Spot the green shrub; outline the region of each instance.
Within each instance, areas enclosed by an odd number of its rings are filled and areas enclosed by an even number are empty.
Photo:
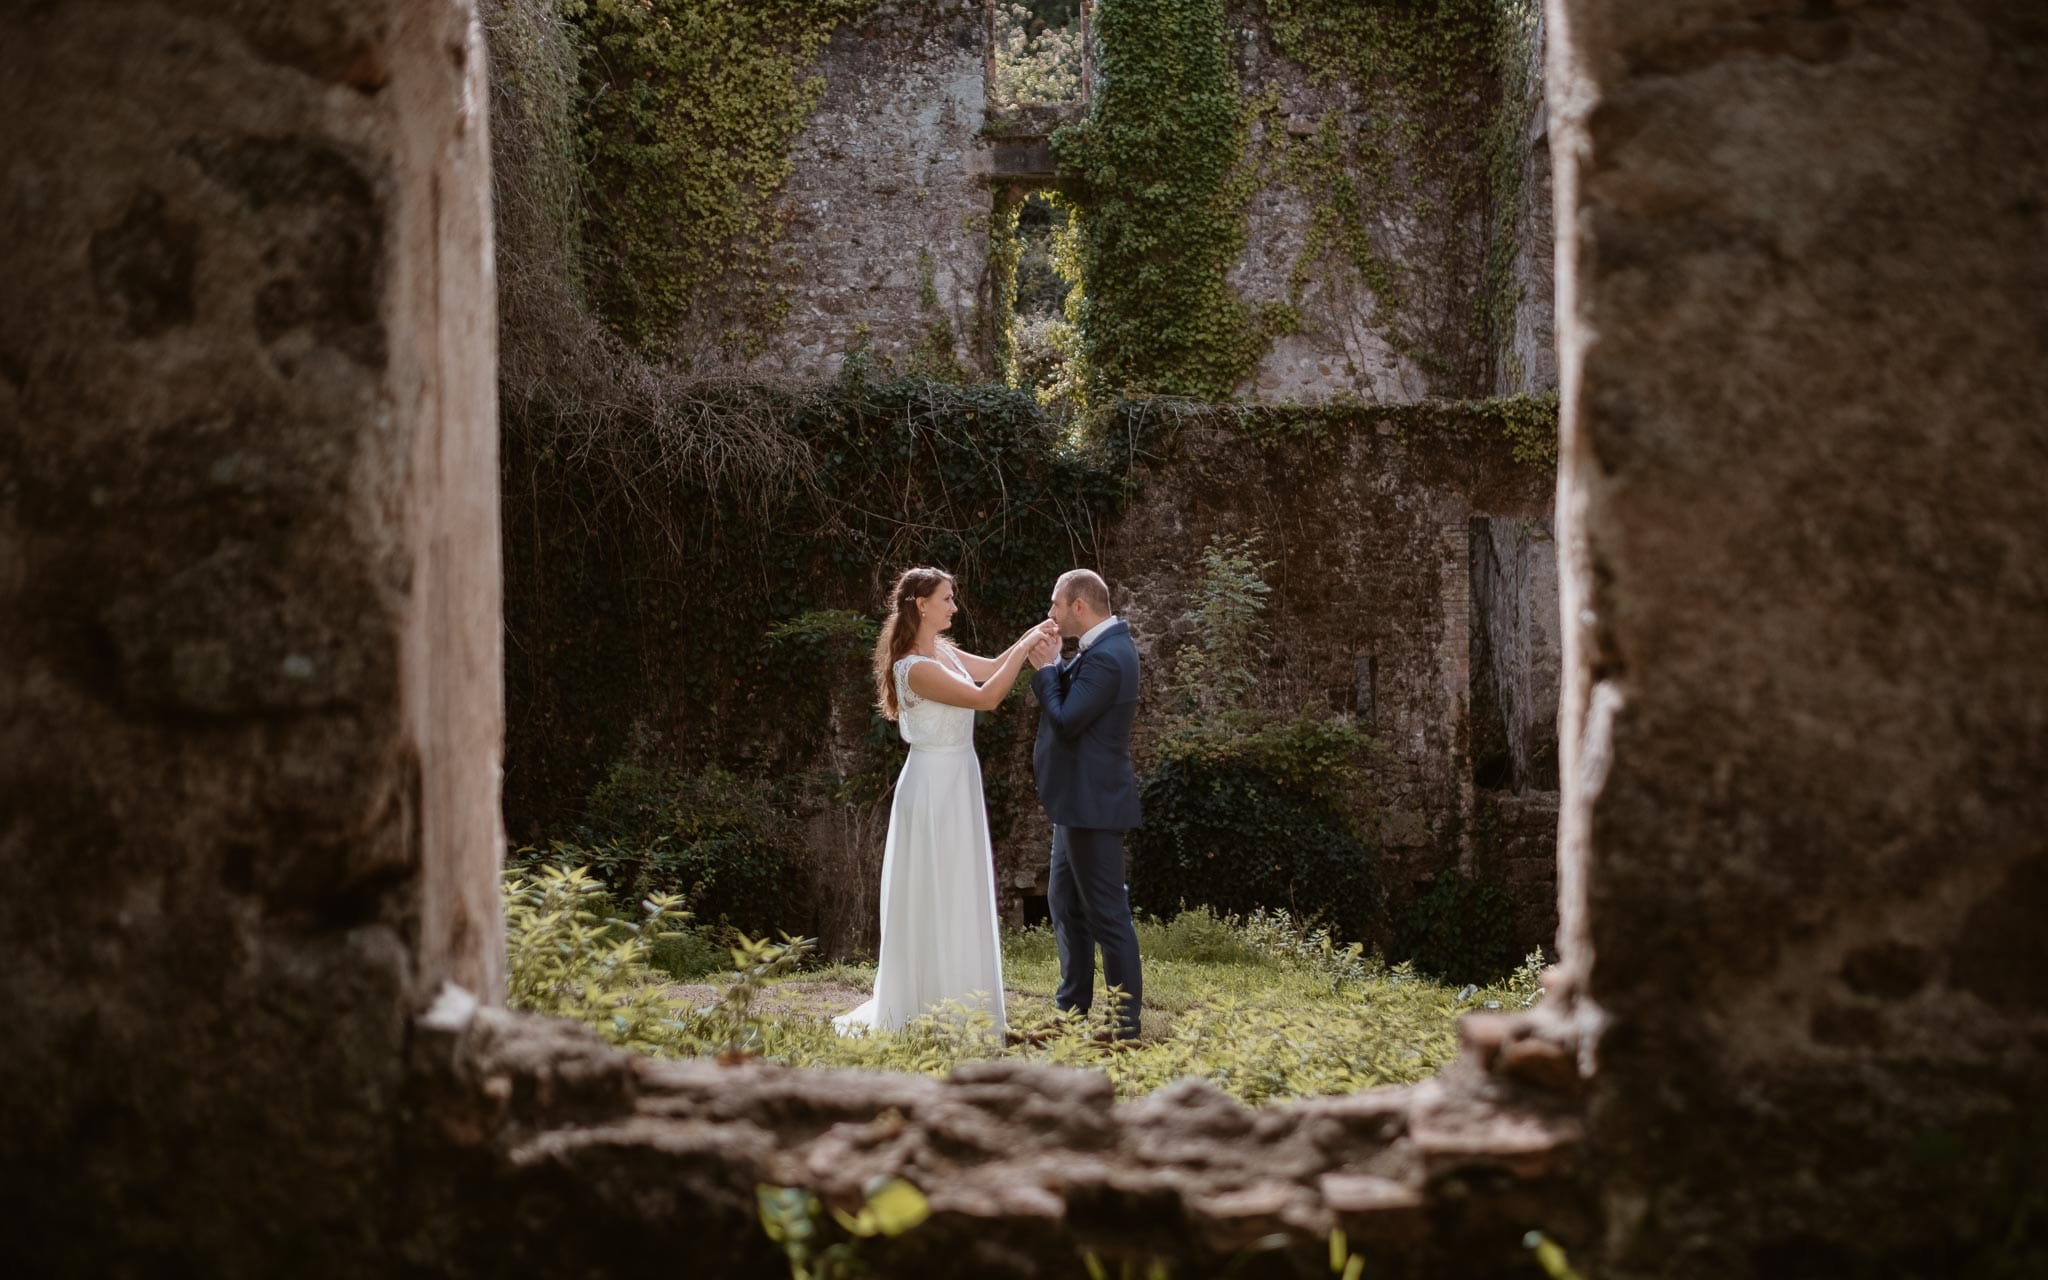
[[[686,902],[698,920],[763,935],[801,913],[805,904],[794,902],[790,867],[797,840],[796,824],[767,785],[716,768],[694,774],[619,760],[590,794],[577,839],[552,841],[545,850],[522,850],[513,865],[530,868],[548,862],[586,867],[612,899],[634,903],[654,894],[674,894]]]
[[[1193,627],[1194,638],[1177,653],[1173,671],[1173,690],[1184,709],[1203,716],[1241,707],[1257,680],[1254,668],[1263,660],[1267,637],[1260,620],[1272,589],[1262,576],[1274,563],[1256,558],[1261,536],[1255,533],[1242,539],[1225,536],[1206,544],[1199,562],[1202,573],[1196,588],[1194,606],[1181,617]]]
[[[1286,789],[1262,770],[1186,757],[1165,759],[1146,780],[1141,791],[1146,825],[1131,834],[1130,890],[1133,907],[1158,915],[1172,915],[1184,905],[1206,906],[1226,915],[1248,915],[1263,908],[1323,922],[1336,937],[1352,942],[1366,937],[1381,902],[1374,854],[1329,803]]]
[[[811,950],[810,941],[785,937],[780,943],[739,936],[730,951],[729,977],[719,998],[702,1008],[687,1007],[667,994],[662,974],[651,965],[659,945],[678,936],[677,927],[689,917],[673,896],[653,896],[631,914],[612,914],[602,885],[584,868],[541,865],[529,871],[508,871],[502,889],[507,939],[507,1002],[510,1007],[583,1021],[620,1048],[678,1056],[751,1053],[773,1038],[773,1027],[755,1012],[753,1001],[764,985],[796,970]]]
[[[1276,719],[1269,713],[1239,710],[1204,716],[1175,717],[1159,752],[1162,760],[1179,760],[1211,769],[1239,767],[1266,775],[1283,789],[1341,809],[1362,782],[1361,764],[1375,748],[1370,739],[1349,720],[1304,714],[1291,719]]]
[[[1495,982],[1514,970],[1519,958],[1512,940],[1512,903],[1506,886],[1496,879],[1481,877],[1468,879],[1455,873],[1442,875],[1402,909],[1395,924],[1394,957],[1411,961],[1417,970],[1448,982],[1486,984]]]

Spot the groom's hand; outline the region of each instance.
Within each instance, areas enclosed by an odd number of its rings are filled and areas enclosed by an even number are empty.
[[[1026,660],[1035,671],[1058,658],[1059,644],[1056,632],[1042,634],[1027,651]]]

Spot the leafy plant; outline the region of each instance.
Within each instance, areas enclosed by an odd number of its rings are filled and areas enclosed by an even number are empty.
[[[1197,562],[1200,571],[1193,607],[1181,616],[1193,629],[1193,638],[1176,654],[1173,690],[1194,713],[1204,716],[1239,707],[1257,680],[1253,668],[1267,638],[1260,621],[1271,589],[1262,575],[1274,564],[1256,557],[1261,534],[1239,538],[1223,536],[1205,546]]]
[[[1147,392],[1225,400],[1251,372],[1271,341],[1255,313],[1226,281],[1246,241],[1246,211],[1257,181],[1240,163],[1250,119],[1240,104],[1224,0],[1124,0],[1096,11],[1101,87],[1088,119],[1053,134],[1055,156],[1075,187],[1079,276],[1087,290],[1073,299],[1091,402]]]
[[[868,1274],[857,1252],[861,1241],[904,1235],[930,1217],[930,1205],[921,1190],[903,1179],[877,1179],[870,1183],[864,1204],[854,1213],[826,1209],[815,1194],[805,1189],[761,1184],[757,1186],[758,1213],[765,1232],[783,1252],[790,1265],[792,1280],[847,1280]],[[828,1219],[846,1234],[825,1244],[830,1233]]]
[[[673,897],[649,897],[639,917],[605,915],[598,908],[606,903],[603,886],[582,868],[540,867],[531,878],[515,873],[508,878],[503,893],[507,940],[507,1003],[512,1007],[585,1021],[620,1046],[651,1052],[671,1040],[665,1025],[673,1015],[672,1004],[651,980],[647,960],[654,942],[674,935],[673,925],[686,918]]]
[[[1059,23],[1050,22],[1024,4],[999,2],[993,6],[993,72],[988,97],[992,107],[1010,107],[1025,104],[1070,102],[1082,97],[1081,31],[1078,5]]]
[[[1512,900],[1506,886],[1498,880],[1447,873],[1436,878],[1426,890],[1409,902],[1396,919],[1394,956],[1411,959],[1417,969],[1445,981],[1475,983],[1493,982],[1513,969],[1517,958],[1512,938]]]
[[[608,914],[603,887],[582,867],[541,866],[529,874],[509,871],[502,892],[507,934],[507,1005],[582,1021],[624,1049],[685,1056],[707,1054],[752,1055],[768,1037],[752,1003],[763,986],[796,970],[811,951],[810,941],[787,936],[777,943],[740,936],[730,952],[734,971],[718,1000],[702,1008],[688,1009],[669,995],[662,975],[651,966],[657,944],[676,935],[675,927],[688,918],[672,895],[656,895],[643,902],[638,915]]]
[[[1263,772],[1239,766],[1210,766],[1188,759],[1166,759],[1147,777],[1141,791],[1146,824],[1131,834],[1131,899],[1136,908],[1167,914],[1184,905],[1206,905],[1223,913],[1244,914],[1263,907],[1320,919],[1345,941],[1366,938],[1381,901],[1373,852],[1352,832],[1342,816],[1322,802],[1286,791]]]
[[[616,761],[605,779],[589,794],[581,842],[552,841],[544,858],[585,864],[613,895],[627,900],[658,891],[685,897],[699,919],[762,933],[789,917],[793,904],[788,864],[796,839],[794,827],[771,786],[715,768],[692,774],[672,767],[645,765],[628,758]]]

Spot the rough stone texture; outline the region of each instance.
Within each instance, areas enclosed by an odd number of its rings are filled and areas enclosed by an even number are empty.
[[[1511,901],[1510,938],[1522,954],[1540,946],[1548,957],[1556,958],[1558,926],[1557,834],[1560,796],[1556,791],[1532,791],[1520,794],[1481,790],[1475,799],[1477,834],[1474,865],[1478,873],[1506,885]]]
[[[1076,109],[1039,107],[988,115],[985,68],[988,37],[982,0],[902,0],[840,31],[814,70],[826,83],[823,99],[793,150],[794,169],[781,203],[787,219],[777,259],[788,272],[791,307],[786,325],[744,369],[814,380],[836,375],[847,352],[863,348],[890,367],[935,369],[950,361],[974,378],[998,378],[988,261],[994,186],[1016,191],[1058,184],[1045,134]],[[1515,276],[1521,299],[1498,386],[1428,372],[1388,337],[1395,325],[1428,340],[1451,365],[1470,370],[1485,365],[1473,319],[1487,227],[1476,214],[1459,221],[1420,215],[1426,200],[1442,201],[1409,160],[1397,158],[1374,232],[1383,252],[1412,278],[1402,314],[1390,316],[1341,250],[1324,250],[1309,265],[1299,304],[1304,331],[1277,337],[1244,392],[1261,401],[1322,401],[1341,393],[1384,404],[1555,386],[1550,337],[1548,160],[1541,148],[1541,91],[1531,90],[1530,127],[1535,143],[1519,206],[1507,214],[1520,246]],[[1311,199],[1282,179],[1285,149],[1315,146],[1312,134],[1327,111],[1354,132],[1393,106],[1388,94],[1345,84],[1322,85],[1273,46],[1263,0],[1236,0],[1229,19],[1242,95],[1278,94],[1280,121],[1254,125],[1247,155],[1262,173],[1247,214],[1247,247],[1229,282],[1248,303],[1284,303],[1315,214]],[[707,365],[719,363],[717,332],[686,338],[682,346]],[[1479,147],[1477,125],[1460,145]]]
[[[1522,110],[1521,190],[1517,208],[1495,210],[1494,217],[1510,219],[1516,246],[1511,275],[1515,296],[1512,333],[1505,335],[1504,355],[1495,362],[1495,395],[1554,390],[1559,385],[1554,323],[1555,298],[1553,192],[1548,113],[1544,88],[1548,28],[1540,12],[1528,36],[1524,52],[1526,81]]]
[[[995,377],[986,313],[991,196],[988,147],[980,136],[986,112],[986,18],[982,0],[902,0],[878,5],[867,18],[839,30],[813,70],[825,82],[823,97],[793,149],[793,171],[781,201],[787,223],[776,253],[792,284],[789,319],[747,371],[829,379],[849,352],[863,347],[880,361],[906,367],[954,361],[980,379]]]
[[[1307,244],[1315,212],[1312,197],[1281,180],[1278,159],[1290,147],[1316,147],[1315,133],[1326,113],[1334,113],[1351,134],[1367,126],[1368,113],[1388,109],[1382,98],[1347,83],[1313,84],[1309,71],[1274,47],[1263,0],[1239,0],[1231,6],[1230,23],[1241,93],[1248,99],[1277,93],[1280,119],[1277,130],[1263,120],[1253,125],[1248,154],[1267,160],[1248,212],[1246,252],[1229,276],[1232,287],[1247,301],[1285,302],[1290,296],[1290,279]],[[1277,336],[1255,373],[1252,390],[1258,399],[1320,401],[1340,392],[1377,403],[1398,403],[1465,389],[1435,388],[1414,359],[1394,349],[1379,299],[1340,249],[1328,249],[1313,262],[1300,299],[1303,332]],[[1376,238],[1404,268],[1425,269],[1419,227],[1401,225],[1388,216],[1372,228]],[[1389,216],[1410,196],[1405,174],[1388,194]]]
[[[1560,506],[1565,612],[1563,950],[1599,1019],[1592,1128],[1609,1228],[1605,1274],[1627,1277],[1848,1275],[1880,1259],[1956,1275],[1966,1259],[1939,1250],[1946,1237],[1998,1240],[2021,1226],[2019,1194],[2038,1187],[2048,1089],[2048,855],[2048,521],[2048,305],[2048,12],[2031,0],[1881,5],[1551,0],[1550,102],[1558,156],[1564,451]],[[2000,1158],[2016,1142],[2032,1173]]]
[[[1192,629],[1181,617],[1194,605],[1200,548],[1216,537],[1260,534],[1271,592],[1263,621],[1272,642],[1254,697],[1259,705],[1290,714],[1306,708],[1350,714],[1386,749],[1384,773],[1373,780],[1385,802],[1377,836],[1384,848],[1382,880],[1399,900],[1411,881],[1439,872],[1445,847],[1455,852],[1471,816],[1471,777],[1464,734],[1471,680],[1471,533],[1473,513],[1526,514],[1544,511],[1552,488],[1546,468],[1514,462],[1507,440],[1480,435],[1433,438],[1369,414],[1324,442],[1258,443],[1229,415],[1191,418],[1177,429],[1121,517],[1104,532],[1100,569],[1111,584],[1114,605],[1130,622],[1145,665],[1146,695],[1134,733],[1134,752],[1143,764],[1169,711],[1174,656]],[[1042,894],[1050,836],[1041,814],[1029,807],[997,854],[1005,886]],[[981,744],[992,771],[1008,767],[1029,795],[1029,721],[1014,744]]]
[[[1516,791],[1557,789],[1557,713],[1561,659],[1558,618],[1557,552],[1548,521],[1523,517],[1475,520],[1472,538],[1472,587],[1475,605],[1474,649],[1484,656],[1475,680],[1486,681],[1501,719],[1502,744],[1508,768],[1504,784]]]
[[[927,1277],[1076,1275],[1085,1249],[1109,1264],[1169,1262],[1212,1276],[1263,1237],[1286,1241],[1249,1258],[1252,1275],[1328,1276],[1328,1234],[1340,1225],[1377,1276],[1528,1276],[1522,1233],[1536,1225],[1575,1242],[1591,1232],[1575,1155],[1580,1126],[1575,1051],[1554,1020],[1473,1018],[1460,1063],[1421,1085],[1252,1111],[1202,1081],[1183,1081],[1139,1102],[1117,1104],[1099,1073],[1005,1062],[964,1064],[945,1079],[635,1059],[608,1049],[582,1028],[480,1009],[431,1020],[415,1045],[415,1230],[401,1248],[409,1261],[446,1274],[628,1274],[686,1257],[695,1276],[787,1276],[757,1220],[756,1185],[805,1186],[834,1208],[855,1209],[872,1178],[904,1176],[927,1191],[934,1216],[901,1240],[871,1242],[861,1254],[880,1274]]]
[[[1,1181],[17,1216],[0,1251],[13,1274],[357,1274],[388,1224],[399,1088],[413,991],[448,977],[492,992],[502,960],[495,892],[498,647],[493,361],[481,58],[466,5],[391,3],[14,5],[0,21],[0,227],[10,289],[0,323],[0,854],[13,885],[0,900],[0,1012],[11,1032],[0,1076],[9,1154]]]

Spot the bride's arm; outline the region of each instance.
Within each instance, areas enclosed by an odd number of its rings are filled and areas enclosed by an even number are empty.
[[[996,708],[1009,693],[1024,662],[1026,647],[1021,643],[1014,646],[996,661],[989,677],[978,685],[947,669],[940,662],[922,661],[911,664],[907,679],[912,690],[922,697],[948,705],[982,711]]]
[[[1020,655],[1042,634],[1048,630],[1047,624],[1035,624],[998,657],[988,658],[971,654],[955,646],[953,652],[973,680],[978,683],[984,683],[991,679],[1013,655]]]
[[[985,682],[1000,668],[1001,663],[1019,647],[1014,643],[1012,647],[996,658],[981,657],[956,648],[952,651],[975,682]]]

